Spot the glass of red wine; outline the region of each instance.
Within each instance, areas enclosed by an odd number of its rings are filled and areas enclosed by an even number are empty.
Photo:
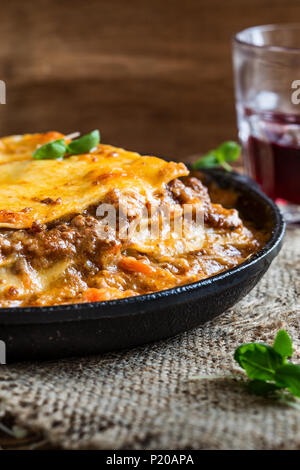
[[[262,190],[279,204],[288,223],[300,223],[300,25],[293,24],[287,25],[282,24],[252,27],[236,34],[233,41],[233,57],[239,137],[242,144],[244,161],[247,173],[261,186]]]

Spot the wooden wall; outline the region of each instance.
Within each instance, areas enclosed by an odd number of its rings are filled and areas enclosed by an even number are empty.
[[[100,127],[104,141],[143,152],[182,159],[194,153],[206,151],[225,139],[236,138],[236,130],[231,63],[231,35],[236,31],[255,24],[300,21],[300,2],[296,0],[75,0],[37,0],[33,1],[1,0],[0,57],[0,78],[7,83],[7,105],[0,105],[0,134],[6,134],[54,129],[70,132],[77,130],[86,131]]]

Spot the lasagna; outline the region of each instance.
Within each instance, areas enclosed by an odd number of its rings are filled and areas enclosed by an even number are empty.
[[[201,175],[191,173],[183,163],[170,162],[151,156],[144,156],[108,145],[100,144],[85,154],[71,155],[61,159],[36,160],[32,158],[33,152],[45,143],[68,138],[57,132],[6,137],[0,141],[0,307],[40,306],[112,300],[154,292],[197,281],[236,266],[261,248],[265,241],[265,236],[241,220],[237,211],[228,204],[228,194],[223,196],[225,206],[212,201],[207,188],[201,181]]]

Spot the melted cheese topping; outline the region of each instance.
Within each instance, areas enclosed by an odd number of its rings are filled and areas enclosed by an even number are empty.
[[[31,160],[33,152],[40,146],[50,142],[54,140],[64,138],[64,135],[60,133],[55,131],[45,133],[20,135],[4,137],[0,139],[0,165],[6,163],[14,161]]]
[[[73,213],[80,213],[89,206],[100,202],[111,189],[117,187],[121,191],[133,187],[150,201],[153,194],[161,190],[170,181],[178,177],[187,175],[188,171],[184,164],[165,161],[156,157],[144,156],[106,145],[101,145],[92,153],[66,158],[62,160],[34,160],[26,158],[29,149],[34,152],[41,140],[44,144],[45,138],[37,137],[30,139],[24,136],[26,151],[20,139],[16,145],[16,153],[4,153],[0,158],[6,159],[6,163],[2,163],[0,175],[0,227],[15,228],[30,228],[35,221],[44,224]],[[34,140],[36,147],[32,148]],[[10,155],[11,162],[7,163]],[[9,138],[1,140],[7,142]],[[22,152],[17,152],[20,147]]]

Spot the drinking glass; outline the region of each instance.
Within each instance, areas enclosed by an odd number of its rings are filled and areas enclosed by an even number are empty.
[[[242,144],[245,167],[248,174],[261,186],[262,190],[279,204],[287,221],[292,223],[300,222],[300,24],[280,24],[251,27],[236,34],[233,40],[233,57],[239,137]]]

